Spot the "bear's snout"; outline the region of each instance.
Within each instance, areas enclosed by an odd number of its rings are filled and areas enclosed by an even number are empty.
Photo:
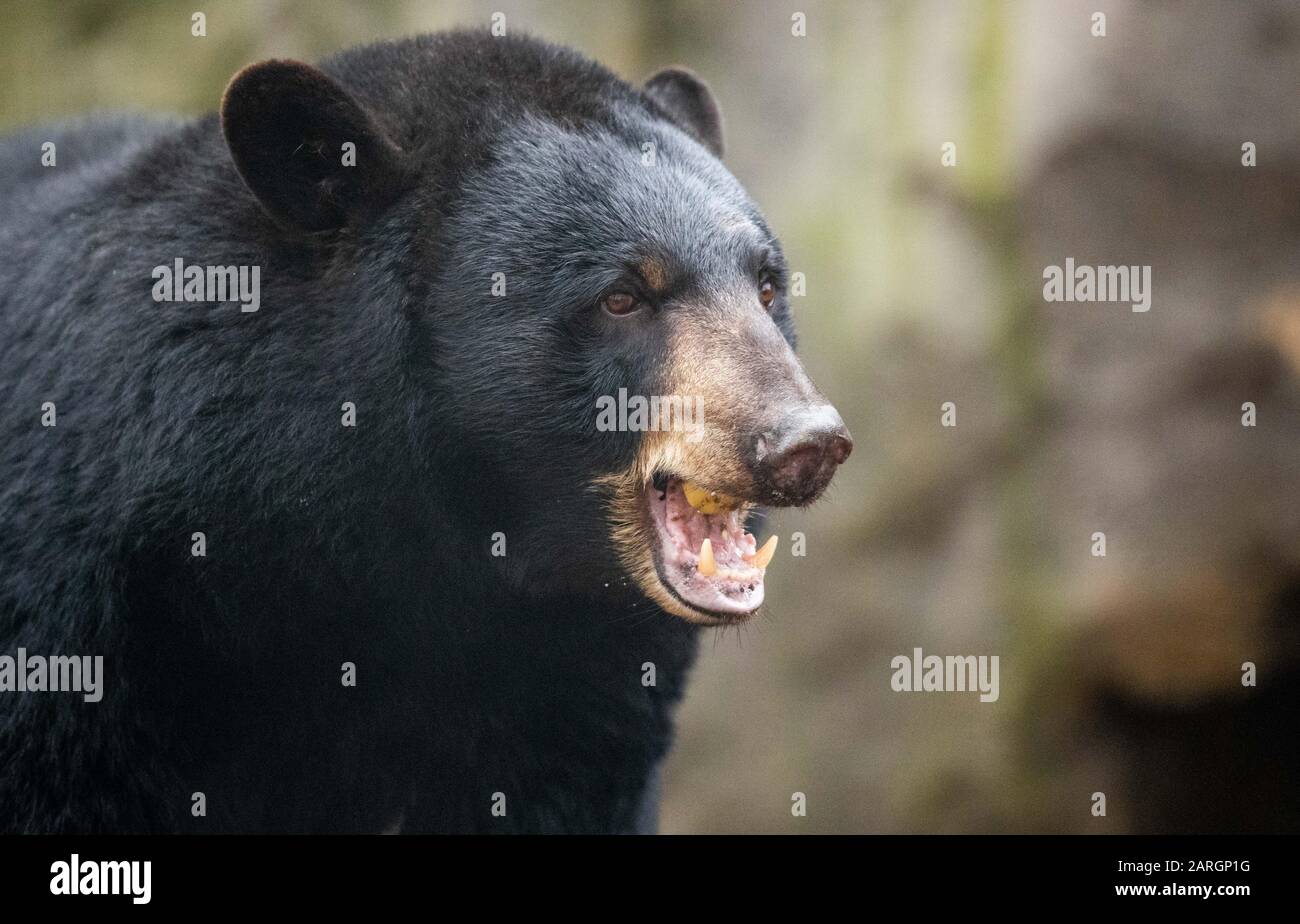
[[[777,427],[760,433],[754,440],[753,453],[757,483],[770,502],[782,505],[804,505],[812,502],[825,490],[839,465],[848,458],[853,448],[853,440],[839,413],[829,404],[822,403],[787,414]]]

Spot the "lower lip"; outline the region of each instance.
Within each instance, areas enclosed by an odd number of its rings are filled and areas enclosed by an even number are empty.
[[[660,581],[664,588],[671,596],[693,612],[714,623],[731,623],[742,622],[753,616],[761,606],[764,599],[764,589],[761,584],[751,593],[752,606],[724,612],[704,608],[683,598],[663,574],[660,559],[656,556],[657,573]]]

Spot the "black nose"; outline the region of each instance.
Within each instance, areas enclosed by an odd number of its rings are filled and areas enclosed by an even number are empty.
[[[852,437],[840,416],[828,403],[799,412],[790,417],[777,429],[761,435],[757,441],[755,453],[759,479],[772,503],[790,505],[808,504],[822,493],[834,475],[835,469],[849,457],[853,447]]]

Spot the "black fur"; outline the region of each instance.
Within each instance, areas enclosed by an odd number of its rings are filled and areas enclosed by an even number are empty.
[[[594,396],[625,386],[654,393],[656,344],[612,337],[595,305],[629,259],[647,248],[670,258],[684,290],[736,274],[745,256],[720,249],[705,218],[731,210],[751,217],[779,262],[779,249],[734,178],[662,106],[577,54],[532,40],[456,32],[352,50],[320,66],[372,120],[403,180],[369,212],[258,201],[238,171],[215,114],[188,123],[119,119],[30,132],[0,144],[0,653],[105,655],[105,697],[96,705],[70,694],[0,694],[0,831],[383,831],[401,820],[402,831],[631,831],[647,816],[647,786],[666,751],[700,630],[650,605],[619,570],[590,480],[629,462],[636,434],[592,440]],[[180,257],[188,264],[261,266],[261,307],[153,302],[151,269]],[[639,170],[636,157],[649,139],[672,172]],[[38,166],[43,140],[58,142],[58,167]],[[43,401],[57,403],[58,427],[40,427]],[[340,427],[342,402],[356,402],[358,427]],[[208,535],[207,558],[190,556],[192,532]],[[356,663],[358,686],[341,686],[341,664]],[[507,557],[489,555],[495,531],[507,534]],[[509,280],[506,299],[489,294],[496,271]],[[191,816],[193,792],[206,794],[207,817]],[[658,685],[642,686],[643,663],[654,662]],[[306,177],[301,195],[315,196],[324,177]],[[490,812],[496,792],[507,798],[504,818]],[[784,298],[776,318],[789,337]]]

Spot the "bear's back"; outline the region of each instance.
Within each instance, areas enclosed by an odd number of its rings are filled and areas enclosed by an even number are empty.
[[[0,202],[5,206],[0,212],[0,226],[6,226],[16,215],[15,207],[35,197],[55,193],[64,198],[75,196],[79,189],[86,189],[96,181],[124,169],[153,144],[180,124],[177,119],[120,114],[97,116],[29,128],[16,135],[0,139]],[[47,154],[46,143],[55,145]]]

